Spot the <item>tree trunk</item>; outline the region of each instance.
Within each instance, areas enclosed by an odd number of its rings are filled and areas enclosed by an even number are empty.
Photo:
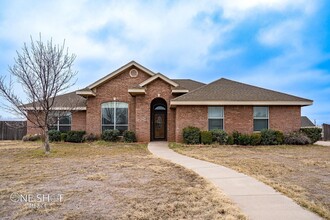
[[[44,141],[45,153],[48,154],[50,153],[50,149],[49,140],[48,128],[46,127],[44,134]]]

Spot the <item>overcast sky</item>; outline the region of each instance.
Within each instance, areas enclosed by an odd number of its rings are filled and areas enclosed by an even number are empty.
[[[327,1],[309,0],[243,0],[205,1],[108,1],[95,0],[87,1],[30,1],[0,0],[0,74],[8,76],[8,66],[13,64],[16,50],[20,50],[24,42],[29,42],[30,36],[37,39],[40,32],[44,41],[52,37],[55,42],[60,43],[65,39],[70,51],[78,56],[74,68],[79,71],[78,80],[73,90],[84,87],[132,60],[136,61],[155,72],[160,72],[172,78],[190,78],[207,83],[223,77],[315,100],[313,106],[303,108],[302,113],[319,124],[330,122],[330,5]],[[11,116],[0,109],[0,116],[5,117]],[[23,94],[18,85],[17,92]]]

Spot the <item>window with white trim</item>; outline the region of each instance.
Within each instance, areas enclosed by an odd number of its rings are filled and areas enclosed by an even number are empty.
[[[266,107],[257,106],[253,107],[254,125],[254,131],[260,131],[264,129],[268,129],[269,123],[269,108],[267,107]]]
[[[71,113],[67,113],[67,114],[60,116],[55,117],[53,121],[55,122],[50,128],[50,130],[55,130],[63,132],[70,131],[71,129]]]
[[[109,103],[104,103],[101,105],[102,113],[102,132],[105,130],[110,130],[115,129],[119,130],[122,134],[123,131],[128,130],[128,104],[123,102],[107,102]]]
[[[224,107],[216,106],[217,107],[213,106],[215,107],[208,107],[208,126],[209,130],[218,129],[224,129]]]

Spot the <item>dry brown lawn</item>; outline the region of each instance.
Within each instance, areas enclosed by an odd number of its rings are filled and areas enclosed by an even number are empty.
[[[146,145],[136,144],[114,144],[99,142],[79,144],[57,143],[52,144],[52,151],[51,155],[45,155],[40,147],[40,142],[29,143],[15,142],[0,142],[0,219],[193,219],[245,219],[244,215],[225,196],[209,183],[195,174],[183,168],[152,156],[146,149]],[[34,200],[27,202],[18,200],[18,195],[32,195],[33,199],[39,196],[49,194],[55,197],[50,202],[46,201],[41,202]]]
[[[330,220],[330,147],[325,147],[313,145],[309,146],[262,146],[254,147],[232,146],[188,146],[172,143],[171,148],[180,153],[193,157],[222,165],[228,167],[256,178],[295,200],[300,205],[307,208],[325,218]]]

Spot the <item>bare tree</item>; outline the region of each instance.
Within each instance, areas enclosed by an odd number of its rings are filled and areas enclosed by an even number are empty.
[[[1,105],[8,111],[23,116],[42,131],[44,148],[46,153],[50,153],[49,137],[48,132],[50,127],[55,123],[55,119],[61,115],[71,111],[75,108],[76,102],[69,100],[59,102],[56,98],[59,94],[75,84],[75,81],[71,83],[77,72],[72,70],[73,63],[76,57],[74,54],[69,54],[68,48],[65,48],[65,39],[62,45],[54,45],[51,39],[45,43],[42,40],[40,35],[39,40],[33,40],[32,36],[29,47],[25,42],[21,52],[17,52],[14,65],[9,67],[10,74],[16,78],[26,95],[26,100],[23,101],[21,97],[15,93],[14,83],[11,77],[7,84],[4,76],[0,76],[0,95],[10,103]]]

